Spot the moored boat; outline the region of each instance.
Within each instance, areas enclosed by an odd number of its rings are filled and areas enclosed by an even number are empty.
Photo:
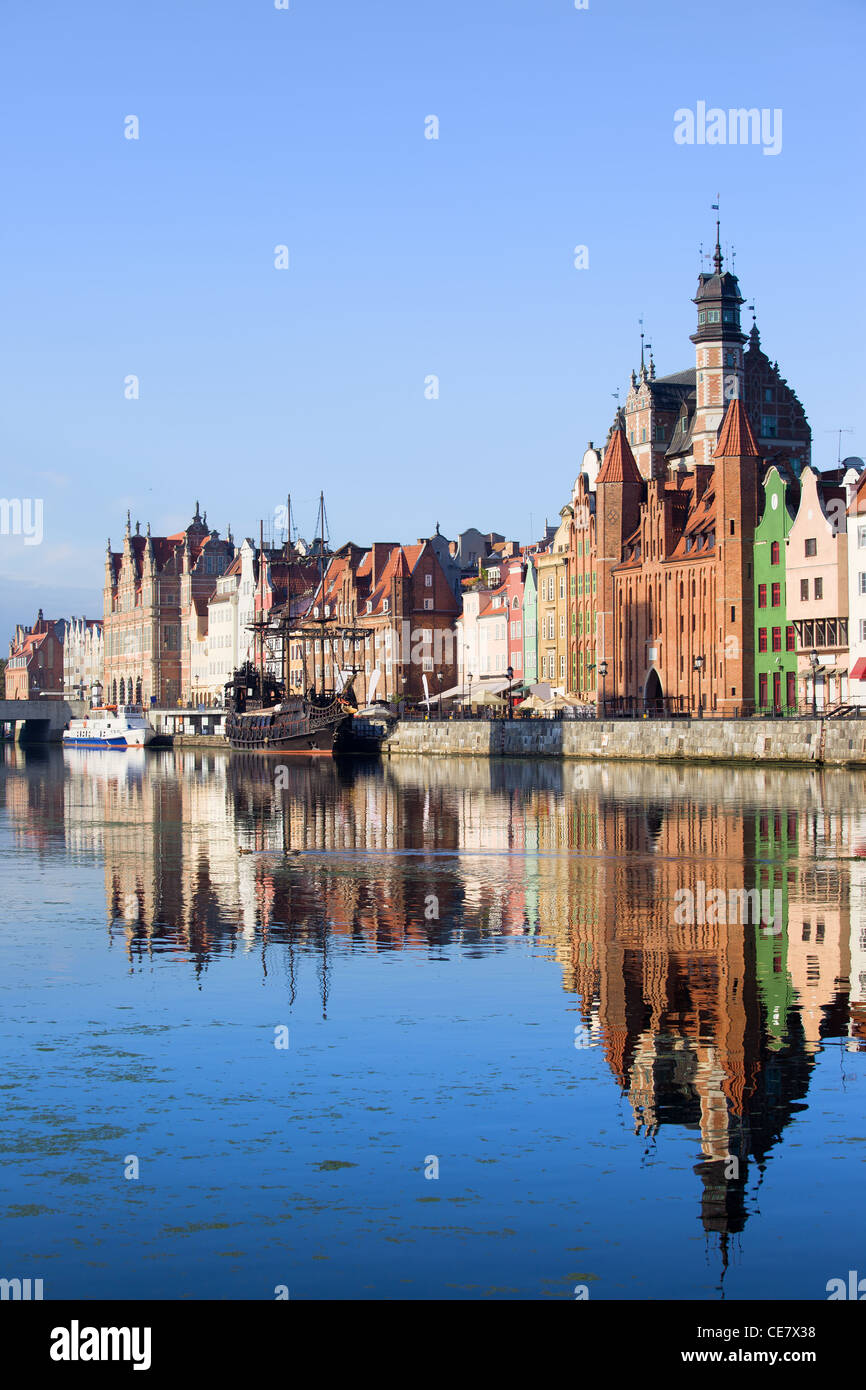
[[[236,672],[226,691],[228,711],[225,721],[225,734],[231,748],[241,751],[332,755],[339,730],[349,722],[354,709],[349,688],[332,698],[310,692],[305,696],[299,694],[284,696],[282,686],[273,680],[264,680],[264,699],[260,698],[261,676],[250,663]]]
[[[63,745],[69,747],[88,747],[127,749],[147,747],[156,735],[139,705],[109,706],[92,707],[85,716],[72,720],[62,734]]]
[[[367,706],[354,712],[351,717],[338,731],[335,742],[335,752],[339,755],[376,756],[380,753],[383,742],[398,722],[398,715],[389,705],[380,703]]]

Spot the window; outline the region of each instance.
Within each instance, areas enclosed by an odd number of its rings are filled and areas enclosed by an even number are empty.
[[[805,557],[815,557],[817,549],[816,544],[816,538],[807,538],[805,541]]]
[[[859,572],[858,577],[858,588],[861,595],[866,593],[866,572]]]
[[[698,318],[699,324],[704,324],[706,321],[706,311],[699,311]]]
[[[858,538],[858,547],[863,548],[866,544],[866,526],[860,525],[857,532]]]
[[[808,601],[809,595],[809,583],[808,579],[801,579],[800,584],[800,597],[801,601]]]
[[[760,584],[758,587],[758,608],[766,608],[767,604],[767,588],[766,584]]]
[[[814,596],[815,600],[822,600],[823,596],[823,581],[821,577],[816,577],[814,580]]]
[[[777,607],[780,606],[781,600],[781,596],[780,591],[782,586],[777,582],[772,584],[772,589],[771,602],[773,607]]]
[[[782,648],[781,629],[780,627],[774,627],[772,630],[772,648],[773,652],[781,652]]]
[[[424,611],[432,611],[434,607],[434,602],[433,598],[424,598]]]
[[[771,565],[775,566],[780,563],[780,549],[779,542],[775,541],[771,543]]]
[[[770,386],[764,389],[764,399],[765,403],[772,404],[774,399],[773,394],[773,390]]]
[[[425,574],[425,587],[432,587],[433,583],[433,578],[432,574],[427,573],[429,574]]]
[[[719,310],[712,309],[707,311],[707,323],[711,324],[716,323],[714,324],[720,323],[721,319],[720,312]]]
[[[786,651],[791,652],[796,651],[795,634],[795,630],[793,625],[788,625],[786,628]]]
[[[759,628],[758,633],[758,648],[759,652],[767,652],[767,628]]]
[[[777,421],[775,417],[765,415],[761,417],[761,435],[766,438],[777,438]]]
[[[861,619],[859,623],[859,640],[862,642],[866,642],[866,620]]]
[[[565,679],[565,656],[561,654],[560,659],[560,679]]]

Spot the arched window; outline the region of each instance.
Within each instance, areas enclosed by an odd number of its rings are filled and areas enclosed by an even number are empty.
[[[125,683],[123,678],[121,677],[119,689],[119,701],[120,705],[125,704]],[[115,695],[115,702],[117,702],[117,698]]]

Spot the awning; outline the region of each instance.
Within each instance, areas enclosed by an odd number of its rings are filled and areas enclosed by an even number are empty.
[[[862,657],[857,659],[850,673],[852,679],[866,680],[866,657]]]
[[[509,686],[508,677],[495,677],[479,678],[475,677],[471,683],[471,689],[474,703],[476,692],[486,692],[494,694],[499,694],[507,691]],[[461,696],[469,696],[470,683],[466,681],[440,693],[443,700]],[[515,679],[511,682],[511,690],[514,695],[521,689],[523,684],[521,680]],[[431,690],[431,700],[438,700],[440,692]]]

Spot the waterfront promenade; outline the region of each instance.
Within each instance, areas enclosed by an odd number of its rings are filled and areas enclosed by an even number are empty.
[[[405,755],[493,758],[545,758],[769,764],[816,766],[866,766],[866,721],[816,717],[794,718],[697,719],[656,717],[643,719],[438,719],[410,718],[399,721],[381,747],[383,758]],[[155,723],[162,744],[191,747],[228,747],[213,712],[175,711]]]
[[[382,747],[384,756],[411,754],[492,757],[553,757],[612,760],[668,761],[673,760],[743,763],[772,763],[837,766],[866,764],[866,724],[856,720],[834,720],[817,717],[792,719],[701,719],[663,718],[600,720],[409,720],[398,723]]]

